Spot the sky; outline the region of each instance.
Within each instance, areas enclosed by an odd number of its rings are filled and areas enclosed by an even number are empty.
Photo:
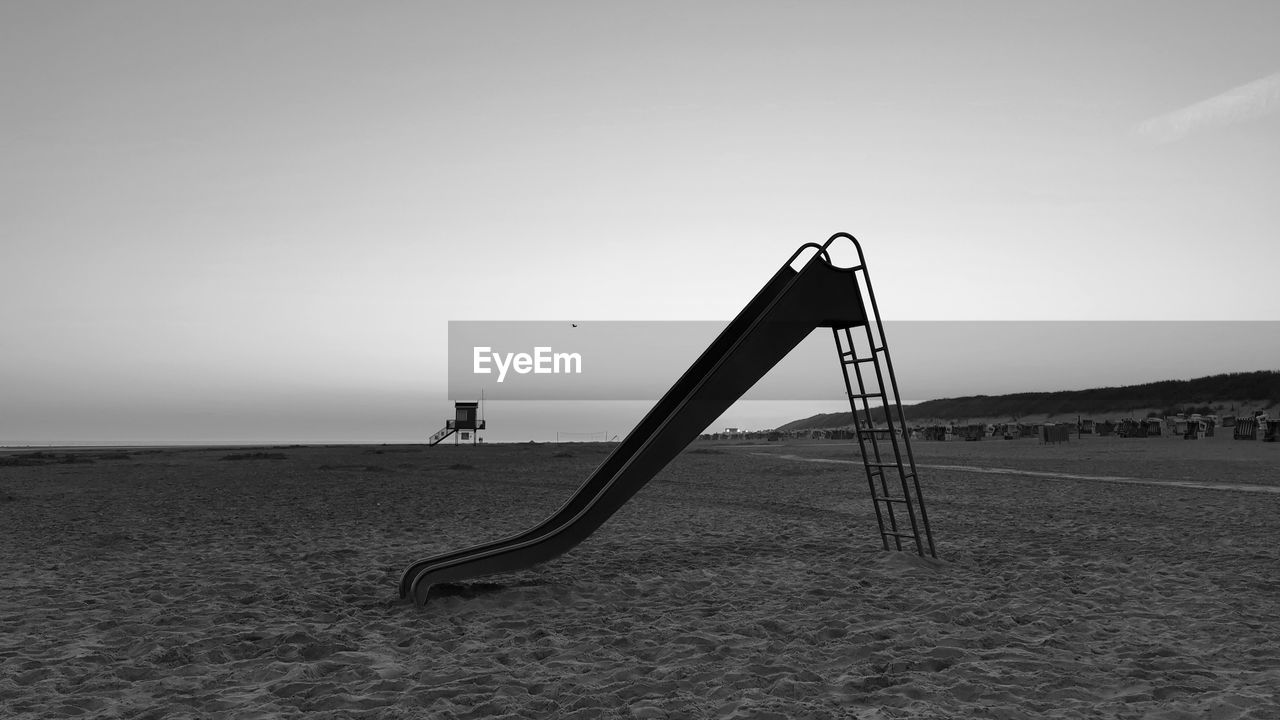
[[[889,321],[1279,321],[1280,213],[1280,4],[1273,2],[540,2],[222,2],[9,0],[0,14],[0,442],[418,441],[440,427],[452,410],[448,397],[447,329],[449,321],[729,321],[799,245],[849,231],[862,241],[882,312]],[[548,439],[555,432],[630,427],[646,406],[621,403],[574,407],[510,403],[489,408],[490,440]],[[810,414],[807,407],[743,410],[725,425],[779,422]],[[1242,370],[1280,367],[1271,356],[1242,359]],[[1062,390],[1028,374],[1024,390]]]

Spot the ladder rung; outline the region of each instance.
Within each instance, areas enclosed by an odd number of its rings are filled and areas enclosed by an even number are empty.
[[[864,465],[871,467],[882,468],[903,468],[905,471],[905,466],[899,463],[868,462],[864,461]]]
[[[872,477],[884,477],[883,468],[899,467],[892,464],[882,464],[868,463],[873,467],[868,467],[867,470]],[[904,471],[900,477],[901,480],[914,479],[915,477],[914,473],[905,470],[905,466],[902,466]]]
[[[897,428],[858,428],[857,432],[862,433],[875,433],[896,432]]]
[[[884,397],[884,392],[878,392],[876,393],[850,393],[849,396],[852,399],[860,399],[858,398],[866,399],[880,397]]]
[[[893,503],[909,504],[910,501],[906,498],[902,497],[889,497],[873,496],[873,501],[879,501]]]

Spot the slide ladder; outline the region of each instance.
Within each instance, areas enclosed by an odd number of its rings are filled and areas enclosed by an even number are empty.
[[[832,328],[855,425],[855,430],[874,506],[883,549],[904,550],[904,541],[913,542],[915,553],[937,557],[921,489],[883,327],[859,245],[859,264],[852,269],[865,292],[871,316],[858,333],[852,328]]]

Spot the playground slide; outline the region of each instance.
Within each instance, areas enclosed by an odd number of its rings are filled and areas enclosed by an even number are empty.
[[[563,554],[591,534],[797,345],[816,327],[849,327],[866,323],[867,317],[853,269],[835,268],[820,250],[797,271],[786,263],[597,469],[553,515],[527,531],[487,543],[419,560],[405,569],[399,586],[401,597],[412,596],[417,604],[425,603],[432,585],[523,569]]]

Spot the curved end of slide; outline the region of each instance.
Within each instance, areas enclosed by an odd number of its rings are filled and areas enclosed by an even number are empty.
[[[409,597],[413,583],[423,567],[423,562],[419,561],[411,565],[403,571],[398,587],[399,597],[402,599]]]
[[[411,583],[410,593],[413,599],[414,604],[419,608],[424,608],[426,604],[430,591],[434,583],[427,578],[431,573],[423,572],[418,575]]]

